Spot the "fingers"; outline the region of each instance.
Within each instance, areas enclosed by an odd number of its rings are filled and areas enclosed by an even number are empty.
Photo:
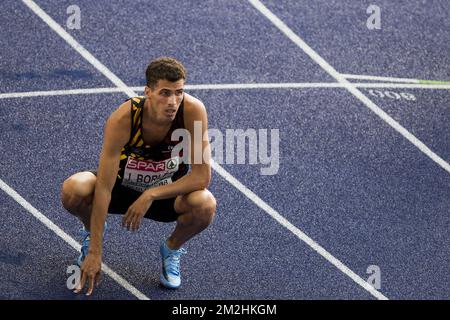
[[[97,269],[97,268],[92,266],[92,262],[90,261],[85,261],[82,266],[81,273],[81,280],[78,284],[76,288],[73,292],[77,294],[81,292],[85,286],[87,281],[88,281],[89,284],[88,289],[86,295],[89,296],[93,293],[94,287],[94,283],[96,283],[98,287],[99,283],[100,285],[101,277],[101,269]],[[88,255],[87,260],[89,257]]]
[[[96,286],[98,287],[100,284],[102,280],[102,274],[100,271],[98,274],[97,272],[96,279]]]
[[[87,272],[83,272],[82,280],[81,281],[79,287],[77,287],[74,291],[74,293],[79,293],[84,287],[86,283],[86,280],[89,279],[89,286],[86,295],[89,296],[93,293],[94,286],[94,282],[98,287],[101,281],[101,272],[94,274],[93,273],[88,275]]]
[[[86,280],[87,276],[87,273],[82,270],[81,276],[81,280],[78,285],[78,286],[74,291],[74,293],[79,293],[85,285]]]
[[[123,217],[122,222],[122,227],[129,229],[129,220],[131,215],[131,211],[130,208],[129,208],[126,213]]]
[[[130,218],[130,228],[127,230],[130,230],[134,232],[138,230],[139,229],[142,218],[140,214],[136,213]]]
[[[133,221],[133,229],[131,229],[135,232],[139,230],[139,218],[138,218],[134,220]]]
[[[89,274],[89,286],[88,291],[86,295],[89,296],[92,294],[94,287],[94,278],[96,278],[96,274],[95,276],[91,274],[90,276]]]
[[[140,214],[130,207],[127,211],[123,218],[122,222],[122,226],[125,228],[129,231],[133,231],[133,232],[138,230],[140,226],[141,218]]]
[[[130,207],[127,211],[127,212],[123,218],[122,225],[125,228],[129,231],[132,231],[133,223],[134,218],[136,214],[135,210]]]

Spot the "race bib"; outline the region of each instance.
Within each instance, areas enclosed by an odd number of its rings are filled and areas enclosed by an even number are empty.
[[[146,189],[172,183],[172,175],[178,170],[179,164],[179,157],[173,157],[163,161],[139,160],[129,156],[125,167],[123,180],[122,181],[122,185],[129,188],[143,193]]]

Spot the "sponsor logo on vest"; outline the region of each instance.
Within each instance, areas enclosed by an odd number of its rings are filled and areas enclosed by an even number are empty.
[[[142,192],[149,188],[172,183],[172,177],[179,167],[180,162],[178,157],[169,158],[169,159],[157,162],[149,160],[139,160],[129,156],[125,167],[124,176],[122,181],[122,185],[137,191]]]
[[[166,169],[166,161],[156,162],[142,160],[138,160],[131,157],[129,157],[127,163],[126,168],[131,169],[136,169],[141,171],[158,172],[165,171]],[[170,169],[174,168],[172,167],[173,168],[168,168]]]

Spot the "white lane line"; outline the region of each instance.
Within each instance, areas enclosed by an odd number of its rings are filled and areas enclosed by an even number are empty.
[[[211,161],[212,167],[226,180],[240,191],[259,207],[267,213],[280,224],[290,231],[338,269],[378,299],[383,300],[387,300],[389,299],[368,283],[325,249],[286,219],[258,196],[226,171],[214,161]]]
[[[184,86],[186,90],[236,90],[259,89],[304,89],[315,88],[345,88],[345,85],[338,83],[257,83],[253,84],[210,84],[188,85]],[[115,87],[111,88],[91,88],[79,89],[61,90],[39,91],[26,92],[0,93],[0,99],[22,98],[35,97],[70,95],[99,94],[108,93],[120,93],[124,92],[120,88]],[[436,85],[392,83],[353,83],[354,86],[360,88],[389,88],[422,89],[445,90],[450,90],[450,85]],[[132,90],[139,92],[143,92],[145,87],[128,87]]]
[[[244,89],[279,89],[287,88],[285,89],[320,88],[342,88],[346,89],[347,85],[343,83],[334,83],[327,82],[323,83],[265,83],[243,84],[210,84],[186,85],[185,88],[189,90],[224,90],[231,89],[235,90]],[[368,88],[398,88],[421,89],[437,89],[450,90],[450,84],[420,84],[386,83],[352,83],[355,87]],[[144,87],[132,87],[139,91],[143,91]]]
[[[412,78],[396,78],[392,77],[376,76],[363,75],[345,74],[340,74],[347,79],[370,80],[381,81],[394,82],[407,83],[411,83],[427,85],[450,85],[450,81],[434,80],[410,79]]]
[[[252,201],[274,218],[275,218],[277,222],[281,223],[297,236],[301,236],[301,239],[305,241],[309,245],[326,259],[368,291],[373,295],[379,299],[388,299],[344,265],[341,262],[315,243],[312,239],[308,237],[302,232],[296,228],[288,221],[280,215],[272,208],[253,193],[218,164],[212,161],[213,168],[223,177],[239,190],[246,192],[244,193],[247,197],[251,197]],[[114,83],[113,79],[119,79],[115,75],[111,78],[108,76],[113,73],[109,71],[104,75]],[[135,96],[136,94],[129,88],[124,92],[130,96]],[[93,66],[97,68],[97,59],[93,60],[88,60]],[[48,15],[44,15],[45,19],[51,19]],[[30,0],[21,0],[24,1],[33,2]],[[124,83],[121,80],[120,83]]]
[[[412,89],[423,89],[444,90],[449,90],[450,88],[450,84],[423,84],[401,83],[352,83],[355,87],[360,88],[389,88],[393,89],[397,88]]]
[[[81,245],[38,210],[35,208],[19,194],[13,189],[9,186],[0,178],[0,189],[4,191],[8,195],[12,198],[37,219],[78,252],[80,251]],[[149,300],[149,298],[142,293],[123,278],[115,272],[105,264],[102,264],[102,270],[107,274],[119,284],[136,297],[141,300]]]
[[[281,20],[276,16],[258,0],[248,0],[256,9],[268,19],[282,32],[314,61],[320,66],[329,74],[340,83],[351,93],[378,116],[430,158],[450,174],[450,165],[443,159],[430,149],[422,142],[396,121],[374,103],[351,83],[341,74],[339,73],[327,62],[308,45],[297,35]]]
[[[230,89],[234,90],[245,89],[279,89],[287,88],[285,89],[320,88],[347,88],[347,84],[343,83],[329,82],[324,82],[322,83],[264,83],[220,84],[208,84],[186,85],[185,88],[189,90],[226,90]],[[364,88],[398,88],[421,89],[439,89],[450,90],[450,84],[427,84],[419,83],[421,84],[403,83],[352,83],[352,86]],[[145,87],[132,87],[133,90],[143,91]]]
[[[367,80],[384,81],[391,82],[412,83],[419,83],[419,80],[415,79],[405,78],[396,78],[392,77],[376,76],[363,75],[345,74],[340,74],[347,79]]]
[[[53,96],[68,95],[90,94],[111,93],[118,92],[122,93],[123,91],[119,88],[88,88],[84,89],[79,89],[61,90],[39,91],[26,92],[4,93],[0,93],[0,99],[20,98],[37,97]]]
[[[186,89],[191,90],[221,90],[258,89],[266,89],[289,88],[287,89],[296,88],[339,88],[343,86],[339,83],[329,82],[324,83],[248,83],[226,84],[209,84],[189,85],[185,85]]]

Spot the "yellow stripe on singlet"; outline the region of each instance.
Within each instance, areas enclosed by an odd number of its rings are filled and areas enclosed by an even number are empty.
[[[140,127],[134,136],[130,144],[130,145],[134,145],[140,137],[141,135],[141,130]]]
[[[132,107],[134,113],[133,120],[133,128],[136,130],[134,136],[132,137],[130,145],[134,145],[139,139],[141,135],[141,123],[142,119],[141,118],[142,107],[139,107],[133,103],[133,102],[138,103],[142,102],[140,98],[132,98]]]
[[[135,126],[140,118],[140,111],[141,110],[137,109],[134,105],[133,108],[135,111],[134,117],[133,119],[133,123]]]

